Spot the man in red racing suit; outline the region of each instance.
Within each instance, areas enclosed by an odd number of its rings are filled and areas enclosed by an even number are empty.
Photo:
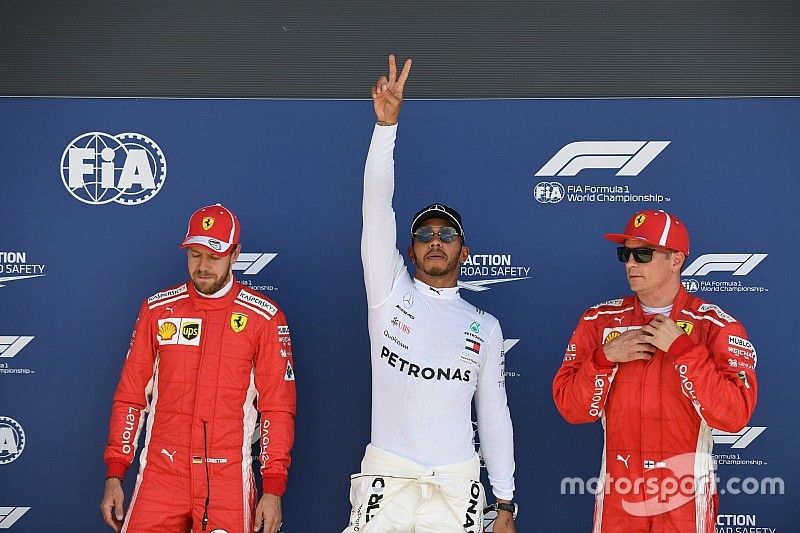
[[[568,422],[576,424],[602,420],[606,437],[594,514],[594,532],[714,532],[717,502],[711,428],[732,432],[741,430],[748,422],[757,402],[756,352],[740,322],[716,306],[687,293],[680,282],[680,270],[689,251],[689,234],[679,219],[662,211],[642,211],[633,216],[623,234],[607,234],[605,238],[621,244],[618,254],[635,295],[602,303],[587,310],[578,322],[553,383],[553,395],[558,410]]]
[[[153,295],[142,304],[113,402],[105,461],[107,465],[106,490],[101,506],[106,521],[115,531],[174,533],[213,531],[243,533],[264,526],[264,532],[275,533],[281,525],[280,497],[285,491],[294,433],[295,389],[291,339],[284,314],[273,301],[233,280],[231,268],[239,253],[239,220],[225,207],[216,205],[199,209],[191,218],[187,235],[181,246],[187,248],[191,281]],[[121,479],[133,460],[142,427],[147,426],[135,488],[124,523]],[[260,426],[260,456],[264,495],[255,507],[256,491],[251,463],[251,447]]]

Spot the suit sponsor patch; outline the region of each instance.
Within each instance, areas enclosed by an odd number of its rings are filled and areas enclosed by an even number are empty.
[[[265,299],[257,296],[243,289],[238,295],[237,299],[255,306],[267,312],[269,315],[274,316],[278,311],[277,307]]]
[[[736,322],[736,320],[730,315],[724,312],[721,308],[714,304],[704,303],[698,309],[699,312],[705,312],[712,311],[717,314],[718,317],[730,323]]]
[[[623,333],[627,331],[632,330],[641,329],[641,326],[621,326],[623,327],[604,328],[602,336],[603,336],[603,344],[607,343],[619,336]]]
[[[202,329],[202,319],[198,318],[177,318],[171,318],[158,320],[157,339],[159,345],[178,345],[199,346],[200,344]]]
[[[177,288],[157,293],[151,296],[147,299],[147,303],[150,304],[156,301],[176,296],[187,292],[187,286],[184,284]]]
[[[757,363],[757,354],[753,345],[749,340],[733,335],[728,335],[728,349],[729,353],[737,357],[746,361],[752,361],[752,368],[754,369]],[[747,364],[743,365],[741,364],[738,366],[751,366]]]

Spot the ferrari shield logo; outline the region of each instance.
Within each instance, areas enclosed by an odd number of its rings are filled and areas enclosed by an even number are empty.
[[[644,222],[646,218],[646,214],[638,214],[634,220],[634,226],[637,228],[641,226]]]
[[[287,381],[295,381],[294,371],[292,366],[290,362],[287,362],[286,372],[285,373],[284,380]]]
[[[209,230],[213,225],[215,221],[216,220],[212,217],[204,217],[202,221],[202,226],[204,230]]]
[[[693,329],[693,323],[688,321],[677,321],[676,324],[679,327],[688,335],[690,335]]]
[[[234,332],[240,332],[244,329],[246,325],[248,320],[248,316],[244,314],[240,313],[232,313],[231,318],[230,325]]]

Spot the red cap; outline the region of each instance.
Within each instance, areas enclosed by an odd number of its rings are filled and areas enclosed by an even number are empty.
[[[186,235],[179,248],[186,248],[193,245],[200,245],[219,255],[228,255],[239,241],[240,233],[240,224],[237,217],[228,209],[220,204],[203,207],[194,212],[190,219]]]
[[[638,212],[632,216],[622,234],[609,233],[603,236],[608,240],[622,244],[628,239],[640,240],[652,245],[655,245],[682,252],[689,256],[689,236],[687,228],[680,219],[662,210],[648,210]]]

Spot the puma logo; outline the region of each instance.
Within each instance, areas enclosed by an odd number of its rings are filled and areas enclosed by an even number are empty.
[[[174,451],[170,454],[166,449],[162,448],[161,453],[165,455],[169,458],[172,463],[174,463],[174,454],[177,452],[175,451]]]
[[[630,457],[630,454],[627,455],[627,457],[623,458],[619,453],[616,458],[618,460],[622,462],[626,465],[626,469],[628,466],[628,461]]]
[[[620,325],[621,325],[623,318],[621,317],[614,317],[614,319],[616,322],[617,320]]]
[[[169,312],[169,313],[173,313],[174,311],[174,306],[172,307],[165,307],[165,310]]]

